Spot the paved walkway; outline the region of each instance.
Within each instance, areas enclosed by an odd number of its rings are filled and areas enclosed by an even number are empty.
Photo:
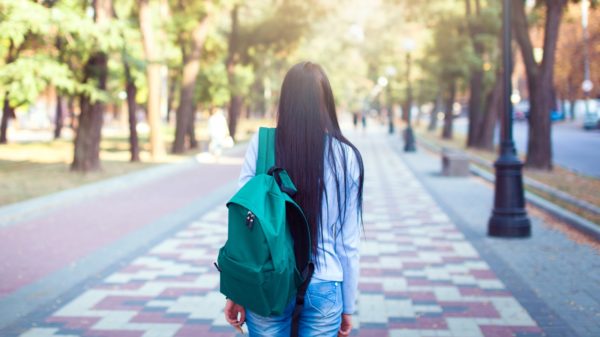
[[[558,317],[551,321],[535,320],[540,315],[532,309],[538,304],[546,307],[527,285],[515,291],[506,268],[483,249],[440,205],[406,161],[412,159],[401,157],[393,141],[381,132],[353,136],[364,157],[367,175],[365,185],[365,235],[362,245],[359,305],[354,336],[452,336],[456,337],[547,336],[599,336],[591,334],[575,332]],[[95,275],[71,287],[52,302],[38,308],[3,331],[2,336],[44,337],[51,336],[121,336],[134,337],[235,336],[234,332],[224,321],[222,311],[224,299],[218,291],[218,274],[212,264],[226,237],[226,210],[223,204],[232,187],[217,193],[216,186],[235,175],[236,165],[223,165],[212,171],[210,175],[203,174],[172,188],[170,194],[178,195],[177,189],[200,190],[210,181],[214,182],[212,195],[218,195],[217,199],[186,211],[192,219],[177,216],[182,210],[164,211],[173,223],[182,222],[156,237]],[[172,181],[166,178],[162,184],[146,189],[147,193],[157,193]],[[145,211],[139,206],[131,219]],[[139,225],[139,234],[151,227]],[[3,260],[10,256],[10,251],[2,251]],[[30,262],[43,265],[38,256]],[[555,331],[547,324],[555,324],[561,328]],[[202,200],[207,199],[208,193],[201,193]],[[68,236],[63,235],[63,241],[68,242]]]
[[[133,256],[138,255],[193,219],[219,204],[233,192],[245,147],[237,147],[216,164],[204,157],[173,165],[161,166],[103,182],[9,206],[0,209],[0,330],[16,320],[31,320],[25,316],[42,308],[49,310],[63,302],[77,287],[88,286],[104,276],[108,270],[127,262]]]

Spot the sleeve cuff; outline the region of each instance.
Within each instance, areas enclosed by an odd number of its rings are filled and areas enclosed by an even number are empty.
[[[354,315],[355,311],[356,311],[354,307],[351,307],[347,308],[344,306],[342,313],[343,314],[350,315]]]

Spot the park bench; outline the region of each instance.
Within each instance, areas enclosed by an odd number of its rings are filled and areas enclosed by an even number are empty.
[[[444,148],[442,151],[442,176],[454,176],[461,177],[468,176],[470,173],[469,165],[470,166],[469,160],[469,156],[465,153],[461,151]]]

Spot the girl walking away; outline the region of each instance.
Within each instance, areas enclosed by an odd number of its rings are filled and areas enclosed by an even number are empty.
[[[303,210],[310,228],[310,251],[316,267],[305,296],[304,303],[300,312],[298,334],[303,337],[317,336],[322,337],[348,336],[352,328],[352,315],[355,311],[359,268],[359,242],[362,225],[362,197],[364,170],[361,155],[355,146],[343,136],[338,122],[332,89],[325,73],[319,65],[311,62],[303,62],[292,67],[286,75],[282,85],[275,135],[275,165],[286,170],[298,191],[293,198]],[[246,322],[250,337],[286,337],[290,336],[295,299],[287,306],[282,315],[272,316],[261,316],[228,299],[225,308],[225,319],[238,330]],[[240,187],[255,176],[259,142],[259,138],[256,134],[249,145],[239,180]]]

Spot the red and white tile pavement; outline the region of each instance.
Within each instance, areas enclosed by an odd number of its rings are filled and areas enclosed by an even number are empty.
[[[383,336],[422,337],[445,336],[463,337],[544,336],[543,332],[465,237],[439,207],[395,153],[375,139],[358,141],[365,160],[367,176],[365,185],[364,236],[362,245],[359,308],[355,318],[356,329],[353,334],[359,336]],[[22,334],[21,337],[79,336],[134,337],[235,336],[234,330],[228,326],[223,317],[224,297],[218,292],[219,276],[212,264],[226,237],[226,209],[222,205],[160,243],[90,288],[82,290],[81,294]]]

